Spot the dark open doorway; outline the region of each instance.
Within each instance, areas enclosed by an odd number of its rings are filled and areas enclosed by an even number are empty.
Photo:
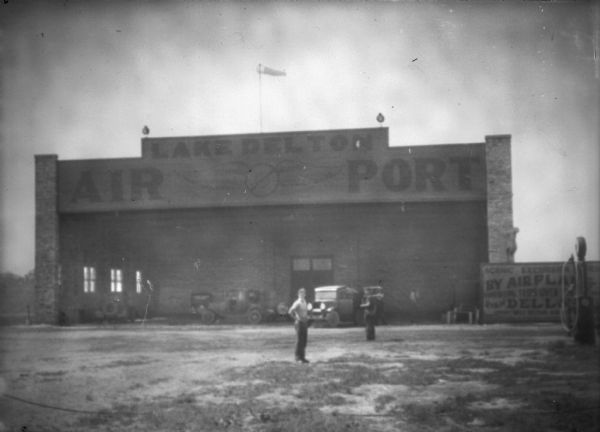
[[[304,287],[307,293],[307,301],[314,301],[314,288],[320,286],[333,284],[333,256],[305,256],[303,257],[291,257],[291,287],[290,296],[292,299],[296,297],[299,288]]]

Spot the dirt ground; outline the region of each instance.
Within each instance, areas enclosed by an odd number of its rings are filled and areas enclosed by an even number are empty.
[[[308,365],[293,362],[295,336],[292,324],[233,326],[170,325],[154,322],[130,324],[66,327],[0,327],[0,431],[372,431],[600,431],[600,360],[598,347],[578,345],[556,325],[414,325],[377,327],[377,341],[366,342],[363,328],[309,328]]]

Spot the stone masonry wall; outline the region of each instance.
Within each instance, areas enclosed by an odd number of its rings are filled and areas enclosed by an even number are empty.
[[[488,238],[488,258],[490,263],[510,262],[510,257],[507,253],[510,244],[513,227],[512,192],[511,147],[511,135],[495,135],[486,137],[487,202]]]
[[[58,265],[59,249],[57,195],[57,155],[35,155],[35,216],[36,220],[35,245],[35,294],[34,317],[36,323],[53,324],[57,323],[57,301],[59,284],[58,275]]]

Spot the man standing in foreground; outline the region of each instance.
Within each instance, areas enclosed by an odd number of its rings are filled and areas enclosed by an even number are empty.
[[[306,300],[305,301],[306,292],[304,288],[300,288],[298,291],[298,299],[293,303],[288,312],[294,319],[295,323],[295,328],[297,336],[297,340],[295,354],[296,361],[304,363],[310,363],[305,357],[305,350],[307,343],[308,316],[308,312]]]

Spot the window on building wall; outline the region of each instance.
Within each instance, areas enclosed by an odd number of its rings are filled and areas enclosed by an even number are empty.
[[[91,293],[95,292],[96,278],[96,271],[95,267],[87,266],[83,266],[83,287],[85,293]]]
[[[294,258],[292,263],[294,272],[295,271],[309,271],[310,269],[310,259],[308,258]]]
[[[332,259],[330,258],[313,258],[312,261],[312,269],[316,271],[328,271],[332,270]]]
[[[292,266],[294,271],[331,271],[333,266],[332,265],[332,259],[327,257],[328,258],[310,258],[294,258],[292,262]]]
[[[143,287],[143,281],[142,272],[138,270],[137,270],[135,274],[136,276],[136,293],[142,293]]]
[[[111,269],[110,271],[111,283],[110,288],[111,292],[122,292],[122,270],[120,269]]]

